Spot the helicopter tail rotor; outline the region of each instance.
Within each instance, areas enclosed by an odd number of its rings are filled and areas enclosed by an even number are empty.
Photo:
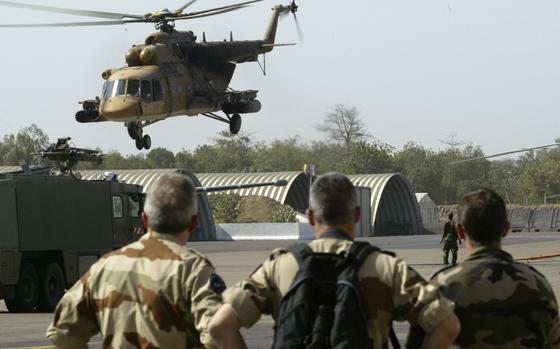
[[[304,41],[304,36],[298,19],[296,13],[298,10],[298,6],[295,2],[295,0],[293,0],[290,4],[285,7],[286,11],[281,14],[285,16],[290,12],[293,16],[296,27],[299,41],[300,45],[302,45]]]

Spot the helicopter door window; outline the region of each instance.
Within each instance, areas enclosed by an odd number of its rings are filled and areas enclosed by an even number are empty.
[[[105,100],[109,99],[112,95],[112,93],[114,85],[114,81],[109,80],[104,83],[102,95]]]
[[[143,80],[141,80],[141,88],[140,86],[141,96],[142,100],[149,102],[151,102],[153,99],[152,86],[151,81]]]
[[[126,92],[126,96],[130,97],[139,98],[140,96],[140,90],[139,92],[140,86],[140,80],[131,79],[129,80],[128,80]]]
[[[125,95],[126,85],[126,80],[117,80],[116,87],[114,90],[114,96],[123,96]]]
[[[158,80],[153,80],[154,84],[154,100],[158,101],[163,99],[163,92],[161,84],[162,83]]]

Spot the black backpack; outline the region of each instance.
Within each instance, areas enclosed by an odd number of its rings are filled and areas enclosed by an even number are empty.
[[[369,337],[367,327],[367,316],[363,302],[363,296],[358,280],[358,272],[359,268],[369,254],[380,249],[366,242],[354,241],[347,254],[314,253],[307,244],[298,244],[289,248],[299,265],[299,269],[289,289],[281,301],[279,313],[275,326],[273,349],[307,349],[334,348],[338,349],[347,348],[372,348],[374,342]],[[391,327],[391,340],[394,348],[399,348],[398,341],[395,346],[396,337]]]

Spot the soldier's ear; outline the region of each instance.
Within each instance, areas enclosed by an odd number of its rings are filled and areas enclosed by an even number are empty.
[[[465,233],[464,228],[461,223],[456,223],[456,230],[460,239],[463,240],[465,240]]]
[[[198,225],[198,217],[197,215],[193,215],[191,219],[191,221],[187,229],[189,233],[191,233],[195,231]]]
[[[141,216],[143,225],[146,231],[148,230],[148,219],[147,215],[143,212],[142,211]]]
[[[360,206],[356,206],[354,212],[354,223],[355,223],[359,222],[361,215],[361,208]]]
[[[313,211],[313,210],[309,208],[306,210],[306,214],[310,225],[313,226],[316,224]]]
[[[501,236],[503,239],[508,234],[511,228],[511,226],[510,222],[506,222],[503,227],[502,229]]]

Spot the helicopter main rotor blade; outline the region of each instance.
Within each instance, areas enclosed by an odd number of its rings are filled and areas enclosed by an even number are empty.
[[[99,18],[114,19],[131,18],[141,19],[145,18],[141,15],[118,13],[110,12],[94,11],[74,9],[63,8],[48,6],[31,4],[0,0],[0,6],[5,6],[28,9],[33,10],[51,12],[67,14],[83,16]]]
[[[190,17],[208,13],[211,12],[222,10],[233,8],[235,10],[244,6],[247,5],[254,3],[264,1],[262,0],[250,0],[252,1],[248,1],[240,3],[224,6],[206,10],[192,12],[190,13],[186,13],[179,16],[177,17]],[[196,18],[200,18],[198,17],[193,17]]]
[[[180,7],[176,10],[177,13],[181,13],[187,8],[197,1],[198,0],[192,0],[188,2],[184,5]]]
[[[169,20],[176,20],[193,19],[207,17],[225,13],[230,12],[241,9],[247,6],[248,5],[243,5],[235,7],[234,7],[221,10],[208,13],[201,14],[195,15],[188,15],[176,17],[170,17]]]
[[[94,26],[123,25],[129,23],[140,23],[145,21],[143,20],[121,20],[117,21],[104,21],[82,22],[75,22],[53,23],[48,23],[26,24],[0,24],[0,28],[25,28],[48,27],[77,27]]]

